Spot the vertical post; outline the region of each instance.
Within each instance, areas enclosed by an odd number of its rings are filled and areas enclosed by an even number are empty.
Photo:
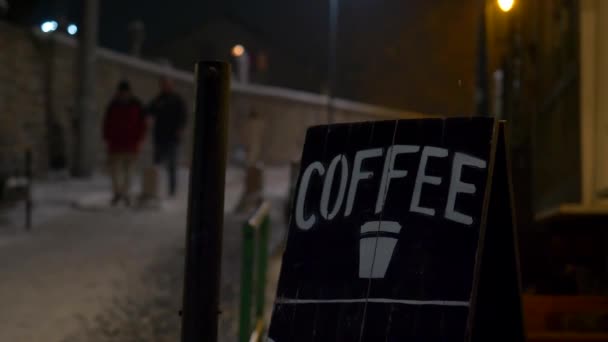
[[[243,84],[247,84],[249,83],[250,75],[250,56],[247,50],[244,50],[243,54],[241,56],[237,57],[238,69],[238,80]]]
[[[476,108],[476,116],[489,116],[489,112],[488,97],[489,93],[488,89],[487,50],[486,18],[486,0],[480,0],[480,16],[478,29],[477,46],[476,80],[476,92],[475,96]]]
[[[258,232],[257,247],[257,260],[256,299],[256,318],[263,318],[264,312],[265,296],[268,250],[269,229],[270,219],[268,213],[264,218]]]
[[[494,71],[492,75],[493,77],[494,96],[493,97],[493,107],[492,111],[493,117],[499,120],[503,120],[504,98],[504,71],[501,66],[501,69]]]
[[[255,235],[256,229],[247,222],[243,228],[242,258],[241,273],[240,313],[239,326],[239,342],[245,342],[249,341],[251,330],[251,307],[253,290],[254,258],[255,253],[254,249],[255,243]]]
[[[89,177],[92,173],[95,153],[93,152],[95,136],[92,131],[96,130],[95,123],[94,114],[96,110],[95,96],[96,82],[96,57],[98,24],[99,0],[85,0],[84,3],[83,13],[82,34],[79,40],[78,55],[78,74],[79,76],[76,108],[77,122],[77,135],[78,143],[76,146],[75,162],[73,166],[73,174],[78,177]]]
[[[578,23],[579,27],[580,60],[579,64],[580,68],[579,82],[580,86],[580,123],[579,134],[580,138],[581,176],[581,201],[583,205],[588,206],[593,205],[596,200],[595,195],[596,163],[596,153],[597,145],[596,128],[601,126],[598,121],[598,105],[601,94],[598,86],[600,79],[598,67],[600,62],[599,49],[598,44],[602,35],[600,25],[601,18],[598,7],[599,3],[593,0],[582,0],[580,4]],[[535,138],[533,131],[530,137]]]
[[[32,221],[32,197],[31,193],[32,189],[32,155],[31,147],[27,147],[25,154],[25,174],[27,183],[26,190],[25,216],[25,224],[26,230],[30,230]]]
[[[329,0],[329,32],[328,55],[328,85],[327,94],[328,98],[327,109],[327,118],[328,124],[334,123],[334,113],[333,100],[335,89],[337,63],[336,65],[337,45],[337,39],[339,0]]]
[[[181,337],[183,342],[217,341],[221,263],[222,236],[224,209],[224,195],[228,126],[228,114],[230,83],[230,65],[224,62],[197,62],[195,70],[196,82],[192,165],[190,173],[189,199],[186,244],[186,254]]]

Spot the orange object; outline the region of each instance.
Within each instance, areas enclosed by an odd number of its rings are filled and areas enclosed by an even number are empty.
[[[599,341],[608,342],[608,296],[559,296],[537,295],[523,295],[523,301],[525,325],[528,342],[548,342],[552,341],[575,342]]]

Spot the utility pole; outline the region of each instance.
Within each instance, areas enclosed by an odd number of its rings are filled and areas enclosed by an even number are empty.
[[[477,42],[477,52],[476,75],[476,90],[475,94],[476,112],[476,116],[489,116],[489,105],[488,100],[489,92],[487,70],[487,45],[486,22],[486,0],[482,0],[480,3],[480,11]]]
[[[145,26],[143,20],[135,20],[130,22],[128,27],[130,42],[130,54],[134,57],[141,57],[141,52],[142,48],[145,38]]]
[[[94,144],[94,139],[96,104],[95,94],[96,82],[96,57],[98,28],[99,0],[84,0],[83,5],[82,28],[78,46],[77,69],[78,75],[76,105],[76,130],[77,142],[75,145],[75,156],[72,173],[77,177],[88,177],[92,174],[95,160],[94,159],[95,154],[93,150]]]
[[[186,255],[183,300],[181,342],[217,342],[218,331],[222,241],[224,210],[224,195],[227,149],[230,84],[230,64],[223,62],[198,62],[195,71],[196,80],[193,149],[189,194],[186,240]]]
[[[334,123],[334,112],[333,99],[335,95],[336,75],[336,71],[337,67],[336,63],[337,47],[337,40],[339,0],[329,0],[329,28],[328,51],[328,83],[327,94],[328,98],[327,109],[327,120],[329,124]]]

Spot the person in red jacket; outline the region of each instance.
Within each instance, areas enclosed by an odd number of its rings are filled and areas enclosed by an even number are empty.
[[[107,149],[109,166],[112,182],[113,196],[111,202],[112,205],[116,205],[122,200],[126,205],[130,205],[129,189],[130,187],[130,179],[134,164],[145,136],[146,126],[146,121],[142,104],[132,93],[130,85],[127,81],[121,81],[118,86],[117,92],[109,104],[106,111],[103,126],[103,136]]]

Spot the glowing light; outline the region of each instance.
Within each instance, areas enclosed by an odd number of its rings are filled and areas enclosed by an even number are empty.
[[[507,12],[511,10],[514,4],[515,0],[497,0],[499,7],[503,12]]]
[[[47,22],[43,22],[40,27],[42,32],[47,33],[55,31],[58,27],[58,23],[55,21],[45,21]]]
[[[71,35],[75,35],[78,31],[78,27],[74,24],[70,24],[67,28],[67,32]]]
[[[238,44],[233,47],[231,52],[234,57],[240,57],[245,53],[245,49],[242,45]]]

